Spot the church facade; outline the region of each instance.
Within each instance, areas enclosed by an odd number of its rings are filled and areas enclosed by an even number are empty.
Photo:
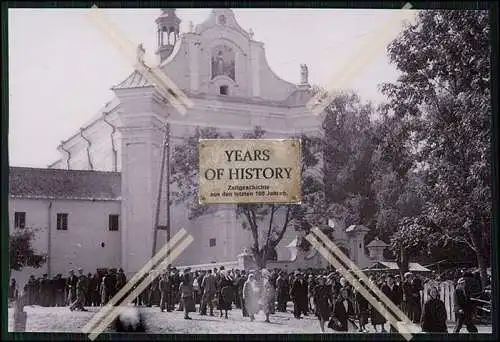
[[[44,223],[37,222],[42,237],[38,242],[51,261],[49,268],[50,276],[75,268],[77,261],[85,263],[86,271],[92,271],[97,267],[122,267],[129,275],[139,270],[151,257],[162,155],[162,149],[167,122],[169,126],[171,150],[183,143],[183,138],[192,135],[196,128],[213,127],[224,133],[229,131],[237,138],[259,126],[266,130],[265,138],[284,138],[301,134],[316,135],[321,133],[320,117],[311,115],[304,106],[311,97],[306,65],[301,65],[301,83],[295,84],[283,80],[273,72],[267,62],[263,43],[255,40],[252,33],[239,26],[231,9],[214,9],[204,23],[189,26],[189,32],[180,33],[180,20],[173,9],[162,9],[157,21],[157,54],[159,66],[195,105],[184,115],[180,114],[155,87],[136,70],[112,88],[115,95],[91,121],[57,147],[62,156],[46,169],[11,168],[11,173],[34,178],[35,196],[24,186],[11,181],[11,228],[17,225],[15,216],[24,211],[29,218],[31,207],[41,202],[38,216]],[[235,213],[234,206],[216,206],[212,213],[189,221],[189,207],[172,204],[170,217],[171,235],[183,227],[195,240],[173,264],[182,265],[232,261],[252,242],[249,233],[241,228],[241,222]],[[278,259],[289,258],[287,246],[297,235],[291,228],[277,249]],[[160,208],[160,225],[166,225],[166,198],[164,190]],[[62,215],[67,213],[68,231],[64,234],[56,229]],[[69,257],[75,244],[94,246],[90,248],[81,247],[74,261]],[[69,204],[59,213],[50,201]],[[166,240],[165,231],[158,231],[159,248]],[[110,231],[111,220],[117,220],[118,229]],[[106,176],[114,186],[112,191],[103,180]],[[54,186],[40,187],[36,179],[46,183]],[[89,189],[84,197],[75,193],[85,193],[84,187]]]

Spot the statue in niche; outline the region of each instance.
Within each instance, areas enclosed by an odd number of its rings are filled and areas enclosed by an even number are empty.
[[[235,54],[232,48],[225,46],[217,46],[212,49],[212,79],[218,76],[226,76],[230,78],[235,82]]]

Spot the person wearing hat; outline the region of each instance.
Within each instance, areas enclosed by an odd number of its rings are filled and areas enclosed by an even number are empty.
[[[216,277],[209,268],[202,281],[201,286],[203,289],[201,306],[200,311],[200,315],[207,315],[207,305],[210,309],[210,316],[214,316],[213,311],[213,303],[215,295],[217,291]]]
[[[292,284],[290,291],[290,296],[294,304],[294,317],[298,319],[302,318],[301,315],[307,313],[307,290],[306,283],[303,277],[302,273],[296,273],[296,276]]]
[[[472,320],[474,311],[474,306],[468,294],[466,287],[467,286],[465,278],[461,277],[458,281],[454,294],[454,308],[456,320],[456,326],[453,333],[459,333],[464,323],[469,333],[470,332],[478,333],[477,327],[473,324]]]
[[[406,272],[404,275],[405,280],[403,284],[403,307],[405,310],[408,317],[412,322],[416,323],[420,322],[421,314],[421,299],[420,292],[423,288],[420,281],[410,272]]]
[[[394,304],[399,307],[401,304],[403,296],[403,292],[402,291],[396,283],[395,284],[394,276],[390,274],[386,276],[386,280],[384,284],[382,285],[380,289],[389,299]],[[397,332],[397,330],[390,323],[390,332]]]
[[[320,325],[321,332],[325,333],[325,322],[328,321],[332,311],[333,299],[331,291],[331,287],[326,285],[327,277],[319,276],[317,278],[317,282],[314,287],[313,298],[315,313],[318,318]]]

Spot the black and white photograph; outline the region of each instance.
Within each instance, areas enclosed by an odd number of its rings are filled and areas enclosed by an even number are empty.
[[[492,334],[493,198],[493,154],[492,146],[491,29],[488,9],[452,10],[414,9],[410,3],[397,9],[259,8],[8,8],[8,173],[9,259],[1,270],[8,273],[8,332],[85,333],[92,341],[102,334],[118,332],[170,334],[400,334],[408,340],[415,334]],[[278,199],[260,202],[250,198],[279,198],[273,188],[290,189],[287,179],[293,177],[300,186],[300,196],[294,194],[286,204]],[[237,146],[226,140],[238,140],[241,147],[202,154],[205,139],[225,140],[223,146]],[[224,169],[213,167],[226,155],[225,166],[240,168],[222,186],[220,194],[213,191]],[[296,164],[273,145],[288,139],[295,150]],[[206,195],[200,185],[203,175],[211,190]],[[210,163],[211,179],[203,169],[202,160]],[[224,201],[205,200],[204,196],[224,196]]]

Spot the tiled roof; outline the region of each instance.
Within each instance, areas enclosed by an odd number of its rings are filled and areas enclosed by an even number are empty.
[[[19,167],[10,167],[9,178],[9,197],[32,199],[65,199],[88,200],[120,200],[121,192],[121,174],[117,172],[51,169]]]

